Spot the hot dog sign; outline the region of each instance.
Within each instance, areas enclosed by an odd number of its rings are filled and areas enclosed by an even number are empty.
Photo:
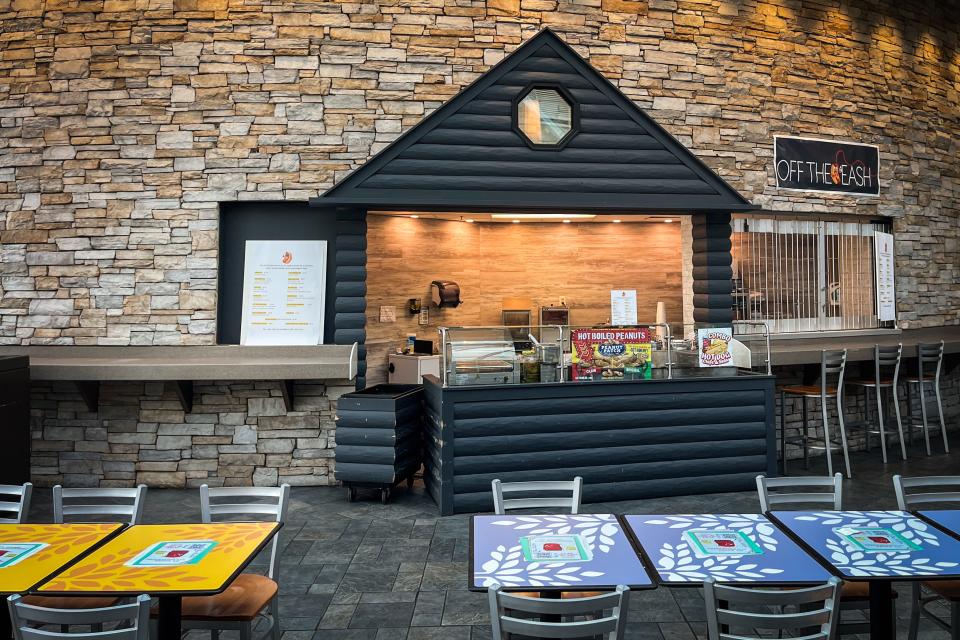
[[[698,329],[697,338],[700,367],[720,367],[733,365],[733,357],[730,351],[730,344],[733,340],[732,328],[709,328],[707,329]]]

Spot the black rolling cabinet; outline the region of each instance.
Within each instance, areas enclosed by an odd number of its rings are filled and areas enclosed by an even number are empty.
[[[381,499],[385,504],[393,487],[405,479],[411,486],[415,473],[420,469],[423,457],[422,424],[423,386],[418,385],[382,384],[341,396],[338,400],[335,459],[335,478],[345,485],[350,500],[354,499],[358,488],[378,489],[381,493]]]
[[[0,424],[3,428],[4,446],[0,448],[0,484],[20,484],[30,481],[30,456],[31,448],[30,425],[30,383],[29,358],[25,356],[0,357]]]

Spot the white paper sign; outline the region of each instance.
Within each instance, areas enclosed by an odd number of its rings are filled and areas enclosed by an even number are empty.
[[[637,301],[636,290],[611,290],[611,324],[615,326],[633,326],[637,324]]]
[[[876,289],[878,320],[883,321],[896,321],[896,310],[894,268],[894,251],[893,234],[876,231],[875,236]]]
[[[327,241],[247,241],[245,247],[244,283],[241,334],[241,345],[317,345],[323,341]]]

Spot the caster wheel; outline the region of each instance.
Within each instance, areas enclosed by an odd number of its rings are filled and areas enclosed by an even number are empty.
[[[388,489],[382,489],[381,492],[381,503],[385,505],[387,504],[390,496],[390,490]]]

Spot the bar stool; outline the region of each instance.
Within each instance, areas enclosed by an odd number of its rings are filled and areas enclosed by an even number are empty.
[[[940,380],[944,348],[944,343],[941,339],[940,343],[921,343],[917,344],[918,364],[917,375],[905,377],[907,393],[908,419],[908,426],[912,445],[913,439],[913,430],[919,429],[923,431],[927,456],[931,455],[926,399],[924,391],[926,384],[931,384],[936,398],[938,414],[945,453],[949,453],[948,438],[944,418],[940,389]],[[913,385],[917,385],[919,393],[919,399],[922,422],[917,424],[914,417],[911,400],[911,390]]]
[[[781,436],[782,468],[786,476],[786,443],[801,442],[803,449],[805,466],[809,468],[809,441],[819,442],[822,440],[810,436],[807,415],[807,398],[815,398],[820,400],[824,435],[822,439],[827,458],[828,474],[833,476],[832,453],[832,443],[827,406],[827,399],[836,398],[841,445],[847,477],[851,477],[847,440],[843,417],[843,391],[844,375],[847,353],[846,349],[834,351],[821,350],[821,372],[819,385],[793,385],[781,387]],[[787,396],[800,397],[802,405],[802,424],[799,430],[799,435],[788,438],[786,434],[785,417],[785,401]],[[830,380],[836,375],[836,384],[831,385]]]
[[[886,389],[892,391],[892,402],[898,429],[902,459],[907,460],[906,447],[897,393],[898,389],[899,372],[902,354],[902,343],[895,346],[886,346],[874,345],[874,377],[851,378],[847,379],[845,385],[863,387],[865,398],[865,418],[863,425],[867,451],[870,451],[870,436],[875,433],[879,435],[881,447],[883,464],[888,462],[886,447],[887,443],[882,398]],[[870,428],[869,417],[870,392],[873,388],[876,402],[877,431]]]

